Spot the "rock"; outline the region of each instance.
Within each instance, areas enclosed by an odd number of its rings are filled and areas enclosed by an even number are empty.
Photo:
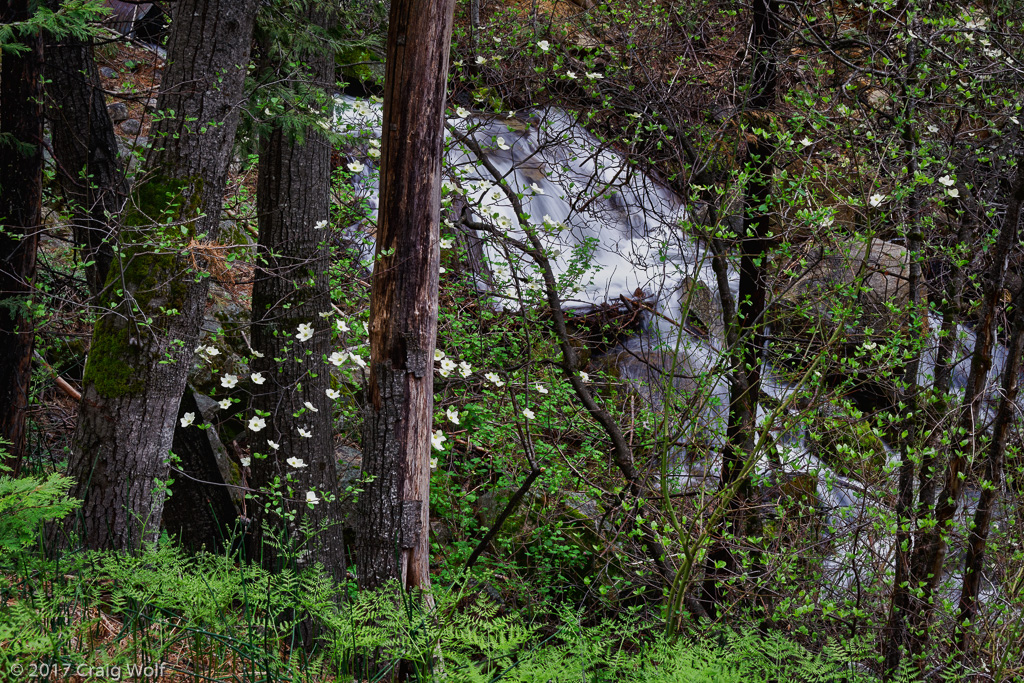
[[[99,74],[102,78],[107,79],[111,79],[117,77],[117,72],[113,69],[107,66],[99,67]]]
[[[826,242],[811,241],[802,247],[801,253],[783,267],[773,286],[775,296],[767,318],[772,327],[773,342],[769,350],[773,356],[799,368],[817,355],[828,341],[834,338],[836,347],[845,356],[851,357],[862,347],[888,342],[897,333],[911,334],[909,313],[909,261],[907,249],[891,242],[869,239],[842,239]],[[825,369],[843,375],[850,373],[837,362]],[[889,368],[873,367],[872,374],[879,377]],[[920,293],[923,302],[927,294],[922,281]]]
[[[115,102],[107,106],[108,113],[113,123],[117,124],[129,118],[129,112],[126,104],[122,102]]]
[[[124,133],[130,135],[136,135],[140,133],[141,129],[141,122],[136,119],[127,119],[121,123],[120,129]]]
[[[156,111],[157,107],[157,98],[154,97],[147,100],[145,107],[147,112],[152,112]]]

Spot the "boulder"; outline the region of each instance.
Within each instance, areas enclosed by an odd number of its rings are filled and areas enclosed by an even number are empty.
[[[804,368],[831,339],[842,356],[850,356],[860,347],[870,348],[899,334],[911,335],[909,307],[909,260],[907,248],[894,243],[870,238],[852,238],[830,241],[809,241],[783,266],[775,279],[767,318],[772,334],[771,354]],[[873,367],[872,375],[884,374],[885,368]],[[926,290],[923,281],[920,286],[921,300],[925,300]]]

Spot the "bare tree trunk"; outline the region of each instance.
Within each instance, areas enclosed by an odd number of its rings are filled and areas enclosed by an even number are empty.
[[[901,444],[896,509],[897,521],[895,571],[890,609],[884,642],[885,654],[885,675],[891,677],[895,673],[909,641],[907,626],[907,614],[910,607],[910,570],[912,514],[914,510],[914,486],[915,462],[912,450],[918,446],[918,433],[921,423],[918,378],[922,354],[916,347],[904,369],[901,403],[905,405],[902,425],[905,433]],[[908,219],[907,241],[909,268],[909,310],[911,343],[915,343],[913,331],[927,326],[926,313],[922,306],[921,293],[922,277],[921,260],[922,236],[919,222],[920,200],[919,194],[915,188],[910,194],[907,205]],[[912,183],[918,170],[917,155],[917,137],[910,122],[903,126],[902,136],[908,157],[907,166],[907,179]],[[915,69],[916,53],[912,48],[909,60],[911,73]],[[903,115],[910,117],[912,110],[909,100]]]
[[[278,126],[261,136],[258,175],[259,254],[266,262],[254,281],[252,315],[253,349],[264,356],[254,359],[252,367],[263,374],[267,383],[255,388],[253,407],[268,414],[267,428],[252,437],[253,451],[267,456],[252,460],[252,485],[265,490],[277,478],[293,477],[298,502],[285,506],[286,511],[299,513],[290,524],[264,515],[260,505],[256,505],[257,533],[288,534],[290,543],[303,543],[298,527],[304,520],[322,528],[308,546],[310,560],[322,562],[333,577],[343,578],[346,566],[338,501],[331,502],[329,494],[340,493],[332,436],[332,401],[327,397],[331,375],[324,361],[331,351],[331,323],[323,316],[331,310],[328,277],[329,260],[327,223],[330,197],[330,144],[316,126],[307,128],[301,142]],[[315,85],[326,90],[334,84],[334,54],[326,48],[302,57]],[[312,25],[329,28],[329,14],[311,5],[301,16]],[[272,551],[273,544],[260,543],[266,564],[276,566],[282,559]],[[313,337],[305,342],[295,340],[299,324],[311,324],[315,330]],[[321,500],[310,509],[304,497],[311,490]],[[297,469],[286,462],[295,457],[306,465]],[[264,68],[281,69],[287,65],[265,63]],[[268,438],[280,445],[278,450],[268,447]],[[312,436],[301,436],[299,427]]]
[[[113,264],[103,302],[109,309],[96,324],[84,377],[84,387],[70,468],[77,483],[73,494],[85,500],[80,514],[82,540],[88,547],[132,549],[157,535],[161,519],[170,450],[180,401],[192,362],[209,281],[200,275],[205,263],[203,245],[217,237],[228,165],[235,136],[257,0],[183,0],[176,3],[163,86],[158,99],[158,109],[165,114],[154,126],[143,181],[122,218],[119,261]]]
[[[729,546],[729,536],[736,539],[761,537],[761,520],[759,511],[751,508],[754,496],[749,476],[742,471],[755,452],[756,419],[765,337],[763,332],[767,290],[766,260],[771,243],[771,218],[769,204],[772,183],[774,147],[764,136],[756,136],[747,142],[745,161],[750,171],[746,194],[743,233],[738,241],[741,249],[737,311],[730,321],[727,341],[731,358],[730,406],[719,491],[736,490],[729,500],[721,537],[714,541],[706,557],[701,603],[710,614],[724,601],[724,581],[740,572],[736,555]],[[753,7],[753,38],[755,54],[749,103],[752,116],[760,116],[774,106],[778,84],[778,71],[774,51],[780,37],[779,8],[773,0],[755,0]],[[754,562],[759,565],[759,555],[754,551]]]
[[[1007,359],[1002,378],[1002,395],[994,422],[992,440],[988,445],[985,461],[985,471],[981,482],[982,490],[969,535],[959,606],[957,647],[961,658],[966,658],[969,651],[971,635],[974,630],[973,625],[977,612],[980,583],[993,512],[1001,489],[1003,467],[1009,429],[1014,420],[1019,389],[1019,379],[1024,351],[1024,293],[1017,291],[1013,315],[1013,322]]]
[[[921,653],[928,640],[927,624],[931,616],[934,591],[941,577],[946,550],[946,539],[962,493],[964,470],[975,443],[977,419],[992,363],[995,314],[1002,291],[1008,255],[1017,238],[1021,205],[1024,200],[1024,158],[1019,158],[1017,171],[1003,224],[990,256],[992,260],[984,281],[983,296],[970,372],[960,413],[958,432],[953,440],[953,451],[946,471],[943,489],[939,495],[934,514],[934,525],[922,534],[916,543],[911,561],[910,585],[921,587],[921,605],[912,611],[913,619],[911,638],[914,652]]]
[[[21,53],[5,52],[0,63],[0,136],[10,136],[7,141],[0,140],[0,436],[10,442],[6,463],[17,477],[25,453],[26,439],[25,426],[31,375],[31,362],[35,330],[29,307],[36,270],[36,249],[41,228],[42,138],[41,78],[43,59],[43,42],[38,34],[20,36],[20,42],[28,49]],[[0,0],[0,24],[25,21],[30,18],[29,0]]]
[[[174,481],[171,487],[172,494],[164,506],[163,524],[168,533],[177,538],[180,545],[191,550],[204,550],[215,553],[222,549],[226,540],[231,538],[238,516],[236,507],[219,467],[207,431],[195,428],[205,422],[191,387],[187,387],[181,399],[177,417],[179,421],[188,413],[194,414],[194,425],[175,430],[171,449],[179,460],[171,474]],[[215,429],[215,425],[208,425],[206,429]]]
[[[59,186],[70,211],[75,241],[85,268],[87,284],[92,295],[97,296],[105,283],[113,255],[110,217],[121,211],[127,192],[127,184],[118,160],[117,142],[107,108],[97,68],[92,56],[92,43],[69,35],[47,46],[47,57],[45,66],[47,115],[51,126],[53,152]],[[58,9],[59,0],[47,0],[51,9]]]
[[[397,578],[405,588],[429,586],[429,468],[433,399],[433,356],[436,340],[439,251],[440,185],[446,81],[455,0],[393,0],[390,13],[385,86],[379,221],[371,296],[371,365],[364,428],[364,473],[374,478],[359,498],[358,570],[360,586],[371,588]]]

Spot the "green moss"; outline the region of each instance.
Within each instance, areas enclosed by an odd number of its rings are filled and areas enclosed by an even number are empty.
[[[164,319],[183,307],[188,286],[181,276],[183,265],[178,260],[195,234],[193,218],[198,215],[202,184],[199,178],[180,179],[157,175],[137,189],[122,222],[122,268],[111,268],[104,305],[111,309],[119,309],[115,314],[103,316],[95,327],[84,377],[86,383],[92,383],[103,397],[117,397],[140,392],[144,383],[134,370],[144,364],[156,363],[159,359],[142,357],[146,336],[159,335]]]

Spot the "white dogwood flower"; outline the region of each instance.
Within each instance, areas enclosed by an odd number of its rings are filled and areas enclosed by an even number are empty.
[[[460,424],[459,414],[457,410],[453,407],[448,407],[446,411],[446,415],[449,421],[456,425]]]
[[[239,458],[240,463],[242,467],[249,467],[251,463],[251,461],[250,457],[244,456],[243,456]]]
[[[500,387],[504,385],[504,381],[494,372],[490,372],[485,374],[485,379],[493,383],[496,387]]]
[[[886,196],[882,194],[873,194],[869,200],[870,206],[874,207],[878,207],[886,200]]]
[[[336,351],[331,354],[329,358],[329,362],[337,367],[340,367],[346,359],[346,354]]]
[[[257,416],[253,416],[249,421],[247,426],[251,431],[257,432],[265,428],[266,424],[264,419]]]
[[[524,408],[522,412],[523,415],[528,419],[534,419],[535,417],[535,413],[531,410],[528,408]]]
[[[328,224],[328,220],[320,220],[313,226],[315,230],[321,230],[326,228]]]
[[[195,413],[191,412],[186,412],[180,420],[181,427],[184,428],[189,426],[193,424],[195,417]]]
[[[507,145],[503,137],[497,137],[496,142],[497,148],[501,150],[506,151],[510,149],[509,145]]]
[[[306,496],[306,500],[307,504],[314,505],[319,504],[320,500],[314,491],[307,491]]]
[[[268,439],[267,444],[274,450],[278,450],[280,447],[280,445],[272,440]]]
[[[224,399],[218,402],[218,406],[222,409],[226,409],[230,408],[231,404],[231,400],[229,399]]]
[[[312,338],[314,333],[312,325],[308,323],[303,323],[298,325],[297,330],[297,339],[302,342],[307,341]]]
[[[301,428],[298,428],[298,433],[300,437],[306,438],[310,438],[313,436],[312,435],[311,431],[308,431],[303,428],[299,427]]]
[[[441,430],[437,430],[432,433],[431,439],[431,444],[435,450],[444,451],[443,444],[447,439]]]
[[[266,381],[261,372],[251,373],[251,379],[254,383],[258,385],[262,385]]]
[[[465,378],[469,376],[472,372],[472,366],[468,363],[464,361],[459,363],[459,370],[461,375]]]
[[[293,456],[287,459],[286,463],[290,466],[297,469],[307,467],[306,463],[301,459]]]
[[[319,412],[318,408],[315,407],[311,402],[307,401],[304,404],[305,408],[311,411],[312,412]]]
[[[364,165],[360,162],[356,160],[351,162],[347,164],[347,168],[354,173],[361,173],[364,169]]]
[[[550,42],[546,40],[542,40],[537,43],[537,46],[543,51],[548,51],[550,47]]]
[[[543,385],[539,383],[535,385],[535,389],[538,393],[545,394],[549,394],[549,390]]]
[[[237,376],[233,374],[227,373],[221,379],[221,386],[224,388],[232,388],[237,385],[238,380]]]
[[[337,400],[340,396],[340,391],[332,389],[327,389],[326,394],[329,398],[333,400]]]

